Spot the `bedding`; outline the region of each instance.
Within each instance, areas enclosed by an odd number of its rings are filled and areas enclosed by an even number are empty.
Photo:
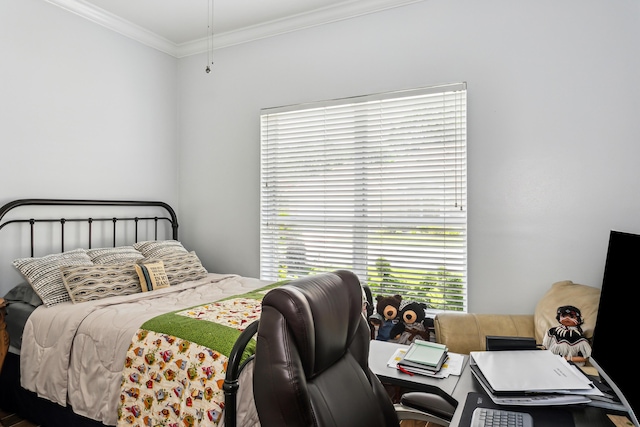
[[[12,302],[7,304],[5,317],[6,329],[9,334],[10,340],[9,352],[19,353],[22,342],[22,333],[26,322],[28,318],[35,309],[35,307],[23,302]]]
[[[86,301],[78,304],[68,301],[49,306],[43,305],[35,309],[27,321],[24,329],[21,352],[21,376],[22,386],[42,397],[63,406],[71,405],[77,414],[111,425],[117,424],[118,409],[127,416],[136,413],[135,409],[127,410],[120,400],[124,366],[142,369],[140,364],[128,361],[133,336],[138,340],[143,323],[169,312],[170,316],[186,316],[175,313],[194,307],[203,307],[210,303],[265,287],[273,282],[239,276],[207,273],[205,277],[194,281],[187,281],[149,292],[115,296],[107,298]],[[153,326],[155,322],[150,322],[148,327],[158,329],[154,334],[159,334],[155,341],[167,335],[162,326]],[[221,345],[220,349],[212,349],[222,354],[224,350]],[[202,351],[197,351],[193,357],[199,358]],[[205,345],[219,346],[211,341]],[[188,339],[198,340],[192,336]]]
[[[29,284],[24,282],[17,285],[3,296],[7,304],[6,311],[7,314],[5,318],[6,327],[10,337],[10,347],[8,351],[19,354],[21,346],[23,329],[27,319],[38,306],[42,305],[42,301]]]
[[[144,201],[45,199],[17,199],[0,206],[0,230],[12,229],[8,234],[2,232],[3,246],[11,257],[0,269],[17,269],[27,281],[7,292],[7,327],[11,334],[11,351],[0,374],[0,389],[2,409],[17,413],[37,424],[52,427],[100,427],[116,425],[120,399],[120,386],[130,343],[147,321],[163,314],[200,306],[263,287],[271,282],[229,274],[209,274],[194,251],[190,253],[178,240],[178,221],[174,210],[164,202]],[[238,389],[239,402],[253,403],[249,384]],[[60,253],[50,254],[52,247],[61,247]],[[237,414],[244,414],[244,407],[240,406]],[[250,416],[256,413],[247,405]]]
[[[134,336],[128,351],[123,372],[118,413],[118,426],[136,426],[177,425],[189,427],[194,426],[217,426],[222,419],[225,399],[223,387],[229,355],[238,336],[247,326],[259,318],[261,311],[261,301],[266,291],[282,284],[278,282],[249,293],[156,316],[144,323]],[[250,343],[245,350],[245,358],[253,353],[255,346]]]

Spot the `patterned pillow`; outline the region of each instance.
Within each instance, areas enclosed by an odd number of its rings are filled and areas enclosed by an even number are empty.
[[[148,258],[148,260],[162,260],[164,265],[164,269],[171,285],[176,285],[188,281],[196,280],[204,278],[208,273],[201,263],[195,252],[186,252],[182,253],[176,253],[171,255],[155,256],[157,257]]]
[[[159,261],[149,262],[141,262],[134,265],[139,278],[140,284],[143,292],[169,287],[170,283],[164,268],[163,262],[160,259]]]
[[[84,249],[78,249],[61,253],[48,255],[40,258],[22,258],[14,260],[13,264],[28,281],[45,305],[49,307],[62,302],[69,301],[71,299],[65,287],[60,269],[63,266],[88,266],[92,265],[92,261]]]
[[[118,247],[91,249],[87,250],[87,254],[95,264],[133,263],[134,263],[144,258],[143,254],[131,246],[122,246]]]
[[[132,246],[141,253],[146,258],[158,258],[162,256],[184,253],[189,253],[180,242],[175,240],[163,240],[159,241],[151,241],[137,242]]]
[[[97,264],[89,266],[64,266],[60,268],[65,286],[72,301],[76,303],[141,292],[140,282],[134,264],[130,263],[122,263],[120,264]]]

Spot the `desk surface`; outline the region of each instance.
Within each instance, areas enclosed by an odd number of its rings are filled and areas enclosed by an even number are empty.
[[[388,362],[398,347],[408,347],[405,345],[382,341],[372,340],[370,346],[369,367],[374,374],[380,379],[382,383],[399,386],[410,390],[436,393],[444,396],[450,399],[454,392],[461,377],[453,375],[442,379],[429,377],[422,375],[409,375],[387,365]],[[468,356],[465,356],[464,363],[465,368],[468,361]]]
[[[371,341],[369,363],[370,368],[379,378],[381,382],[398,386],[417,391],[434,392],[454,399],[458,405],[451,422],[450,427],[459,427],[463,415],[465,403],[467,396],[470,392],[484,393],[483,389],[474,378],[468,363],[468,356],[465,357],[463,370],[460,376],[451,375],[447,378],[441,379],[418,375],[410,376],[386,365],[396,348],[402,345],[375,340]],[[571,413],[576,427],[613,427],[614,425],[606,416],[606,410],[589,406],[572,406],[567,408]]]
[[[450,427],[457,427],[461,425],[460,423],[464,410],[464,404],[468,393],[473,392],[481,393],[491,400],[486,394],[471,372],[468,362],[464,368],[457,385],[453,392],[452,397],[460,402],[454,414]],[[571,414],[576,427],[614,427],[614,424],[606,417],[607,411],[601,408],[584,405],[575,405],[571,406],[564,406],[559,408],[566,408]],[[526,410],[527,407],[506,407],[515,410]]]

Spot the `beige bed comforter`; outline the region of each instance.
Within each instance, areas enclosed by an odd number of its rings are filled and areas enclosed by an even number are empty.
[[[160,314],[245,293],[271,283],[257,279],[211,273],[204,279],[185,283],[151,292],[115,297],[78,304],[64,303],[49,307],[39,306],[29,318],[24,329],[21,352],[21,377],[22,387],[63,406],[71,405],[76,413],[109,425],[116,425],[122,370],[129,345],[134,334],[145,321]]]

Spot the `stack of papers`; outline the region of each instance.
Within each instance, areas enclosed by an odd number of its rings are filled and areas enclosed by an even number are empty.
[[[444,362],[440,370],[436,372],[429,370],[421,370],[415,369],[411,374],[415,373],[434,378],[446,378],[450,375],[461,375],[462,370],[464,363],[464,356],[460,354],[448,352]],[[397,349],[389,360],[387,364],[390,368],[398,369],[398,364],[406,355],[408,347],[402,346]]]
[[[602,392],[596,388],[590,379],[580,371],[578,367],[568,362],[562,357],[554,354],[547,350],[518,350],[514,351],[502,351],[470,352],[470,366],[473,373],[487,393],[496,404],[522,405],[555,405],[585,403],[591,402],[590,396],[601,396]]]

